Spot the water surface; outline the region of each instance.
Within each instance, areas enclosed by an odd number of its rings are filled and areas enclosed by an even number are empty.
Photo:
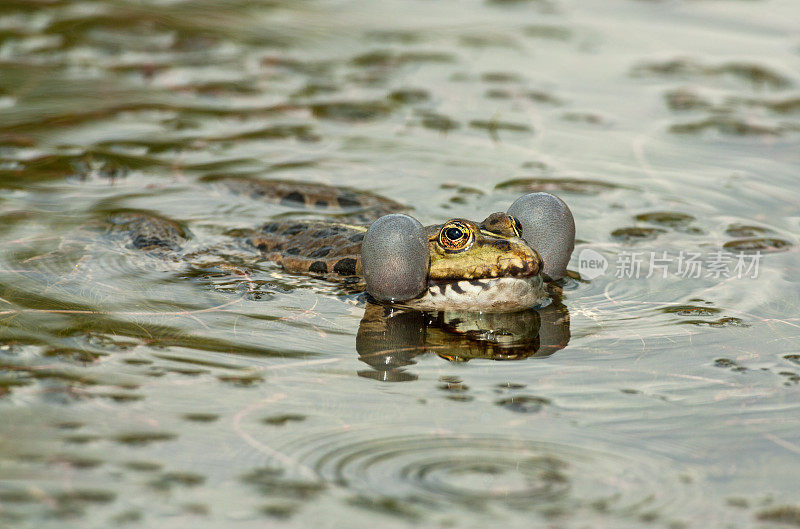
[[[0,8],[0,421],[0,521],[12,527],[436,527],[631,527],[704,528],[800,526],[800,349],[798,231],[800,224],[800,8],[791,0],[625,1],[621,0],[317,1],[5,1]],[[579,251],[590,248],[610,262],[605,275],[568,282],[561,305],[517,320],[542,329],[534,351],[501,361],[477,357],[474,347],[447,342],[449,321],[426,329],[430,353],[381,356],[356,348],[365,305],[347,289],[283,272],[235,243],[238,235],[294,209],[238,195],[212,182],[226,176],[312,181],[377,192],[407,205],[424,224],[459,216],[480,220],[529,190],[546,190],[564,197],[577,218],[578,244],[571,268],[577,270]],[[142,253],[114,228],[114,218],[134,211],[174,220],[187,242],[178,257]],[[762,251],[755,279],[707,275],[714,254],[734,260],[738,251]],[[701,277],[680,275],[676,261],[646,278],[650,254],[701,253]],[[618,264],[635,251],[644,256],[641,277],[618,277]],[[409,315],[411,335],[424,325]]]

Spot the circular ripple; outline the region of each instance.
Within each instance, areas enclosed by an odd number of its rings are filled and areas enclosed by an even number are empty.
[[[427,460],[421,458],[400,468],[398,473],[405,481],[414,483],[431,494],[446,495],[456,500],[480,501],[487,499],[501,499],[507,501],[552,501],[564,495],[569,489],[568,479],[558,471],[568,465],[559,459],[543,457],[514,461],[503,459],[495,454],[494,458],[478,462],[470,455],[453,456],[448,460]]]
[[[478,506],[492,504],[518,509],[548,510],[556,508],[571,512],[584,509],[627,517],[653,511],[662,512],[669,505],[687,506],[691,485],[678,477],[672,465],[647,457],[637,459],[617,454],[554,443],[514,439],[491,435],[457,435],[425,434],[376,436],[375,432],[351,431],[329,435],[324,434],[293,442],[286,452],[293,459],[325,480],[359,494],[375,495],[413,503]]]

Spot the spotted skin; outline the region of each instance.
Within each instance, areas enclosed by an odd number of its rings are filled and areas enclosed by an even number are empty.
[[[248,239],[249,243],[257,248],[265,259],[279,263],[286,271],[296,273],[307,273],[335,281],[343,281],[354,282],[346,278],[363,276],[361,260],[361,242],[367,230],[366,226],[312,220],[271,222],[264,225],[258,232]]]
[[[181,226],[174,221],[143,212],[124,212],[111,215],[108,220],[113,234],[123,234],[128,241],[127,245],[131,248],[146,251],[176,251],[181,249],[187,241],[187,235]]]
[[[349,221],[364,223],[369,223],[383,215],[409,209],[399,203],[372,193],[347,188],[314,183],[285,180],[267,180],[238,177],[215,178],[212,182],[240,195],[246,195],[253,199],[279,204],[285,207],[310,211],[318,211],[327,215],[334,214]]]

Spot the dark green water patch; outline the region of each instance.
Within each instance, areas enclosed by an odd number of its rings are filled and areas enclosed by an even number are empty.
[[[205,413],[200,412],[196,413],[188,413],[183,415],[184,419],[191,422],[206,423],[210,423],[215,422],[219,419],[219,415],[211,413]]]
[[[34,158],[28,158],[21,160],[14,166],[10,168],[0,168],[0,178],[6,187],[28,189],[32,183],[71,178],[86,180],[96,178],[112,183],[124,178],[133,170],[151,169],[163,166],[163,162],[150,158],[131,156],[120,153],[109,152],[104,149],[94,149],[78,155],[54,154],[42,154]]]
[[[626,228],[620,228],[611,232],[611,237],[616,240],[626,243],[635,243],[655,240],[660,235],[667,232],[661,228],[643,227],[628,227]]]
[[[677,111],[681,111],[704,110],[709,108],[713,105],[709,100],[703,97],[694,90],[687,88],[682,88],[668,91],[664,95],[665,102],[670,110]]]
[[[510,99],[515,95],[511,91],[503,89],[488,89],[484,94],[486,98],[493,99]]]
[[[161,469],[164,466],[160,463],[149,461],[130,461],[122,465],[126,468],[132,470],[136,472],[155,472]]]
[[[260,510],[261,513],[269,517],[283,520],[288,519],[297,512],[300,507],[296,504],[292,503],[273,503],[263,506]]]
[[[733,317],[725,317],[715,320],[698,320],[694,319],[690,320],[683,320],[678,323],[689,325],[704,326],[719,328],[722,327],[748,327],[751,325],[739,318]]]
[[[23,454],[18,457],[18,460],[23,461],[49,465],[65,465],[80,470],[93,469],[104,465],[104,460],[79,455],[66,453],[50,455],[38,454]]]
[[[172,489],[174,487],[196,487],[202,485],[206,479],[204,476],[190,472],[168,472],[160,475],[147,483],[150,488],[164,491]]]
[[[498,392],[507,391],[513,391],[523,389],[528,386],[525,384],[510,382],[504,382],[506,383],[497,384],[496,387]]]
[[[506,72],[498,71],[496,72],[486,72],[481,75],[481,81],[488,83],[518,83],[523,81],[523,77],[519,74],[511,72]]]
[[[58,518],[70,518],[83,515],[85,509],[90,506],[113,503],[118,495],[110,491],[90,488],[72,488],[68,490],[60,490],[48,491],[37,488],[35,489],[12,489],[0,490],[0,501],[9,504],[39,504],[47,509],[48,515]]]
[[[347,500],[349,504],[358,508],[367,510],[379,514],[392,516],[412,521],[416,521],[421,518],[421,514],[412,507],[397,499],[389,497],[372,497],[364,495],[357,495]]]
[[[318,103],[310,105],[310,109],[314,117],[321,119],[349,122],[371,121],[382,119],[388,116],[392,110],[391,106],[384,102],[378,101],[366,101],[362,102],[354,101],[351,102],[343,101],[338,102]]]
[[[680,316],[713,316],[722,312],[721,309],[705,306],[683,305],[677,305],[666,307],[661,309],[664,313],[673,314]]]
[[[518,178],[502,182],[496,185],[494,189],[501,190],[517,191],[522,193],[531,192],[570,193],[590,195],[595,195],[625,187],[605,182],[593,180],[579,179],[565,177],[563,178]]]
[[[751,252],[757,251],[766,252],[778,251],[788,248],[792,244],[785,240],[776,238],[749,238],[745,239],[738,239],[727,242],[723,244],[723,248],[736,251]]]
[[[322,82],[310,82],[292,94],[293,98],[313,98],[320,95],[336,93],[341,89],[338,86]]]
[[[55,425],[56,428],[63,430],[75,430],[83,427],[85,424],[77,421],[67,421],[65,422],[61,422]]]
[[[242,375],[221,375],[217,377],[218,380],[226,384],[243,388],[256,386],[264,382],[264,377],[256,374],[246,374]]]
[[[34,503],[39,501],[39,497],[30,491],[22,490],[7,489],[5,490],[0,490],[0,501],[11,503]]]
[[[538,413],[546,406],[551,404],[550,400],[542,397],[523,395],[514,395],[514,396],[496,401],[497,405],[515,413]]]
[[[104,440],[102,436],[91,434],[74,434],[72,435],[67,435],[62,438],[64,442],[68,444],[79,445],[86,445]]]
[[[761,510],[756,514],[756,518],[761,521],[781,523],[800,527],[800,507],[789,505],[780,505],[782,506],[773,507]]]
[[[131,432],[114,436],[113,440],[124,445],[135,446],[144,446],[153,443],[169,441],[178,437],[177,434],[166,432]]]
[[[143,517],[143,515],[141,511],[131,509],[123,511],[115,515],[111,519],[112,523],[123,526],[125,525],[138,523]]]
[[[733,371],[740,372],[747,371],[747,368],[738,364],[736,361],[726,358],[719,358],[714,361],[714,366],[720,368],[728,368]]]
[[[673,60],[645,62],[639,64],[632,69],[632,75],[639,77],[663,76],[669,78],[689,79],[706,78],[728,77],[751,86],[776,90],[787,88],[793,85],[790,79],[768,67],[758,64],[731,62],[719,64],[708,64],[689,58],[677,58]]]
[[[689,134],[700,133],[708,131],[714,131],[722,135],[739,136],[761,136],[766,137],[773,136],[778,137],[789,131],[795,130],[795,127],[788,125],[772,125],[765,123],[759,123],[733,116],[723,115],[717,115],[696,121],[670,125],[669,131],[679,134]]]
[[[164,372],[173,373],[193,377],[202,375],[210,373],[210,371],[204,369],[194,368],[188,368],[170,367],[168,368],[162,368]]]
[[[572,31],[568,28],[563,26],[547,25],[531,25],[524,28],[523,31],[525,35],[537,38],[552,40],[559,40],[564,41],[569,40],[572,36]]]
[[[412,104],[424,102],[430,99],[430,95],[428,91],[421,89],[406,88],[392,91],[388,96],[391,101],[402,104]]]
[[[264,418],[262,422],[268,425],[275,426],[283,426],[293,422],[300,422],[306,420],[306,416],[298,414],[284,414],[280,415],[277,415]]]
[[[470,388],[461,381],[455,380],[457,381],[446,381],[438,386],[440,390],[453,393],[460,393],[467,392]]]
[[[599,114],[591,112],[567,112],[562,115],[562,119],[569,122],[582,123],[593,125],[609,126],[610,124],[609,120],[603,116]]]
[[[733,237],[742,238],[757,238],[762,235],[768,234],[773,232],[773,230],[769,228],[757,226],[738,223],[733,223],[726,228],[725,233]]]
[[[552,93],[542,90],[526,90],[523,94],[526,98],[533,102],[546,104],[555,106],[559,106],[564,104],[563,100]]]
[[[421,123],[423,127],[443,132],[447,132],[459,128],[461,123],[447,116],[441,114],[430,112],[421,113]]]
[[[772,99],[762,98],[734,99],[730,102],[744,104],[749,106],[765,108],[772,112],[782,115],[788,115],[800,112],[800,97],[790,97],[782,99],[778,98]]]
[[[532,127],[524,124],[492,120],[473,120],[468,123],[471,128],[484,129],[492,133],[499,131],[528,132],[532,131]]]
[[[465,34],[459,36],[459,44],[465,47],[479,48],[502,47],[509,47],[513,48],[515,44],[513,39],[500,35],[491,35],[475,33]]]
[[[113,501],[117,496],[113,493],[108,491],[88,489],[78,489],[80,490],[65,491],[54,495],[55,499],[60,503],[108,503]]]
[[[283,471],[277,469],[264,467],[255,469],[241,477],[242,482],[253,487],[261,494],[267,496],[275,496],[302,499],[300,500],[310,499],[320,494],[326,487],[323,483],[289,478],[285,477]]]
[[[679,212],[660,211],[656,212],[652,212],[639,214],[634,217],[637,221],[646,222],[673,228],[681,228],[686,226],[696,219],[693,216]]]
[[[350,64],[360,67],[365,67],[396,68],[407,64],[422,63],[450,63],[454,62],[454,57],[448,53],[438,52],[411,51],[398,53],[390,50],[376,50],[353,58]]]

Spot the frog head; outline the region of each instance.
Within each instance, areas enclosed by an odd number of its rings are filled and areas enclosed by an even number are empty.
[[[539,305],[547,300],[542,281],[562,278],[574,245],[574,222],[567,206],[555,196],[545,193],[535,193],[519,198],[506,213],[494,213],[479,224],[466,219],[451,219],[443,224],[425,227],[408,215],[394,214],[381,217],[369,228],[362,245],[362,263],[368,292],[376,299],[422,310],[514,311]]]

